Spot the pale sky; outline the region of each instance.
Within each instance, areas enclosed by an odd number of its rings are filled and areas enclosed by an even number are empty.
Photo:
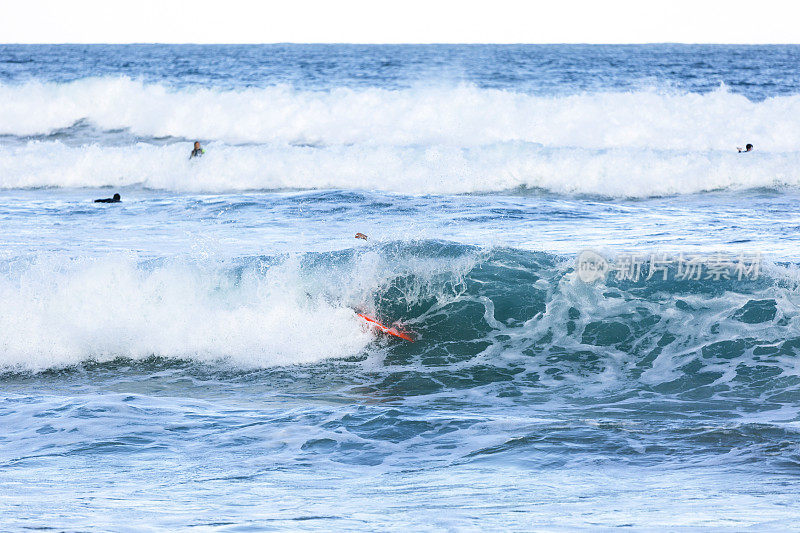
[[[800,43],[800,0],[558,0],[548,1],[480,0],[289,0],[277,1],[215,0],[140,0],[125,2],[113,0],[0,0],[0,43],[119,43],[142,42],[177,43],[323,43],[640,43],[663,42],[706,43]]]

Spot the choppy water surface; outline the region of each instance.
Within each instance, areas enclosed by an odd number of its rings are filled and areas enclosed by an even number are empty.
[[[356,47],[346,46],[180,47],[166,46],[78,47],[0,46],[0,481],[0,524],[4,530],[50,527],[67,530],[458,529],[569,530],[581,528],[788,530],[797,527],[800,481],[800,277],[796,268],[800,221],[797,47],[531,46]],[[575,272],[575,255],[588,248],[618,264],[629,254],[733,258],[761,254],[757,276],[681,279],[676,276],[581,282]],[[359,311],[414,334],[414,344],[388,338],[366,327]],[[190,140],[206,146],[203,158],[189,161]],[[121,204],[94,204],[91,199],[121,193]],[[740,156],[735,146],[754,143],[757,151]]]

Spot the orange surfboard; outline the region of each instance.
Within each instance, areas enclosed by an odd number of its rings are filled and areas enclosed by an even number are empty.
[[[371,318],[360,313],[355,313],[360,317],[383,332],[390,335],[403,339],[410,342],[414,342],[413,338],[407,334],[396,329],[386,326]]]

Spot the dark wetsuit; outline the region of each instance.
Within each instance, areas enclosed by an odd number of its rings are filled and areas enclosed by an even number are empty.
[[[195,157],[199,157],[203,155],[205,151],[201,148],[196,148],[192,150],[190,157],[190,159]]]
[[[118,195],[113,195],[115,196],[111,198],[107,198],[99,199],[94,200],[95,203],[116,203],[121,202],[121,197]]]

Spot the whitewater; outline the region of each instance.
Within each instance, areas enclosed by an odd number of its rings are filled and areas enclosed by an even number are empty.
[[[776,96],[755,103],[723,86],[705,94],[655,89],[556,96],[531,94],[465,85],[395,89],[374,88],[310,91],[284,86],[236,89],[178,88],[120,77],[83,79],[61,84],[37,81],[0,85],[0,132],[7,141],[0,149],[0,161],[6,170],[0,186],[8,188],[41,187],[91,187],[135,185],[174,191],[211,192],[254,190],[341,188],[372,189],[420,194],[489,192],[525,188],[564,193],[641,197],[731,189],[798,186],[800,96]],[[201,138],[212,149],[200,169],[186,161],[185,142]],[[734,148],[745,140],[759,145],[759,152],[743,163]]]
[[[69,45],[0,47],[0,529],[119,530],[602,530],[620,527],[636,530],[788,531],[797,528],[800,479],[800,109],[797,46],[643,46]],[[359,318],[360,312],[413,335],[414,343],[387,337]],[[579,257],[592,257],[610,269],[589,280]],[[749,260],[747,275],[719,269]],[[206,150],[202,158],[188,158],[195,140]],[[117,205],[92,202],[116,193],[123,198]]]

